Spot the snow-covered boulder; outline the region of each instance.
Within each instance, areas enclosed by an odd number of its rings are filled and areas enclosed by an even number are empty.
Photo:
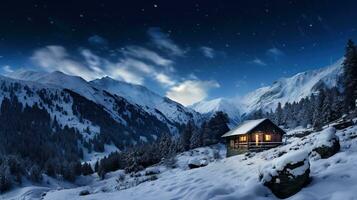
[[[188,162],[188,167],[191,169],[202,167],[208,165],[208,161],[205,159],[200,159],[195,157],[195,158],[190,159]]]
[[[145,169],[145,175],[151,175],[160,174],[160,170],[159,167],[149,167]]]
[[[277,197],[282,198],[286,198],[291,196],[298,192],[306,185],[307,185],[310,179],[309,177],[310,171],[309,156],[307,151],[303,151],[299,150],[299,151],[290,152],[274,160],[269,164],[264,167],[261,171],[260,178],[261,182],[271,190]]]
[[[313,147],[313,151],[318,153],[322,159],[328,158],[332,156],[337,153],[340,149],[339,139],[338,138],[335,134],[336,133],[336,129],[332,127],[328,127],[330,128],[325,129],[319,134]]]
[[[87,190],[82,190],[81,192],[80,190],[79,196],[83,196],[88,195],[91,193]]]

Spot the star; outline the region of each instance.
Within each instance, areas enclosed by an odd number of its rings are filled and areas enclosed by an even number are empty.
[[[85,16],[82,14],[80,14],[79,17],[82,18]]]
[[[153,7],[156,8],[159,6],[156,4],[154,4]]]

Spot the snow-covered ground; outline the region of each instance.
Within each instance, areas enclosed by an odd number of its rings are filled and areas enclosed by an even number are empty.
[[[282,157],[301,151],[309,152],[324,139],[329,138],[323,136],[330,131],[324,130],[301,138],[291,137],[287,140],[287,144],[277,148],[262,152],[235,156],[229,158],[217,159],[225,153],[222,146],[200,148],[177,155],[177,168],[169,169],[161,165],[152,167],[133,176],[125,175],[120,171],[110,173],[105,180],[100,181],[96,175],[80,178],[77,183],[86,185],[69,189],[53,189],[49,190],[43,198],[47,200],[78,199],[84,199],[99,200],[106,199],[110,200],[127,199],[192,199],[196,200],[221,199],[229,200],[234,199],[245,199],[249,200],[258,199],[277,199],[268,188],[260,182],[259,175],[267,165],[280,162]],[[312,181],[309,185],[288,199],[299,200],[326,200],[357,199],[357,175],[354,170],[357,165],[357,125],[336,132],[340,141],[341,151],[327,159],[322,159],[315,153],[311,153],[309,158]],[[207,160],[208,165],[200,168],[190,169],[186,166],[193,160]],[[29,189],[19,189],[12,192],[13,199],[20,199],[21,193],[29,193]],[[131,186],[127,189],[117,188],[124,180]],[[150,176],[156,176],[152,178],[146,178],[147,181],[137,185],[132,183]],[[88,190],[90,194],[83,196],[79,196],[80,191]],[[5,194],[2,198],[11,198]],[[39,191],[37,186],[34,191]],[[119,182],[118,177],[123,178]],[[17,196],[13,195],[17,190]]]

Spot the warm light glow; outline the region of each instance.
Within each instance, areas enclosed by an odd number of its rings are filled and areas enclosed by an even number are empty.
[[[247,136],[240,136],[240,141],[242,142],[246,142],[247,140]]]
[[[271,141],[271,135],[265,135],[265,141]]]

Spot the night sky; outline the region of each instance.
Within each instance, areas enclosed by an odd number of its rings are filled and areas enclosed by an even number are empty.
[[[240,96],[259,87],[270,84],[279,78],[293,75],[300,72],[329,65],[343,56],[345,43],[349,38],[357,40],[357,1],[308,0],[304,1],[265,1],[261,0],[241,1],[132,1],[74,1],[70,2],[60,1],[1,1],[0,6],[0,67],[3,74],[24,69],[50,71],[58,70],[69,74],[81,76],[88,80],[107,76],[132,83],[144,85],[162,95],[166,95],[186,105],[205,99]]]

